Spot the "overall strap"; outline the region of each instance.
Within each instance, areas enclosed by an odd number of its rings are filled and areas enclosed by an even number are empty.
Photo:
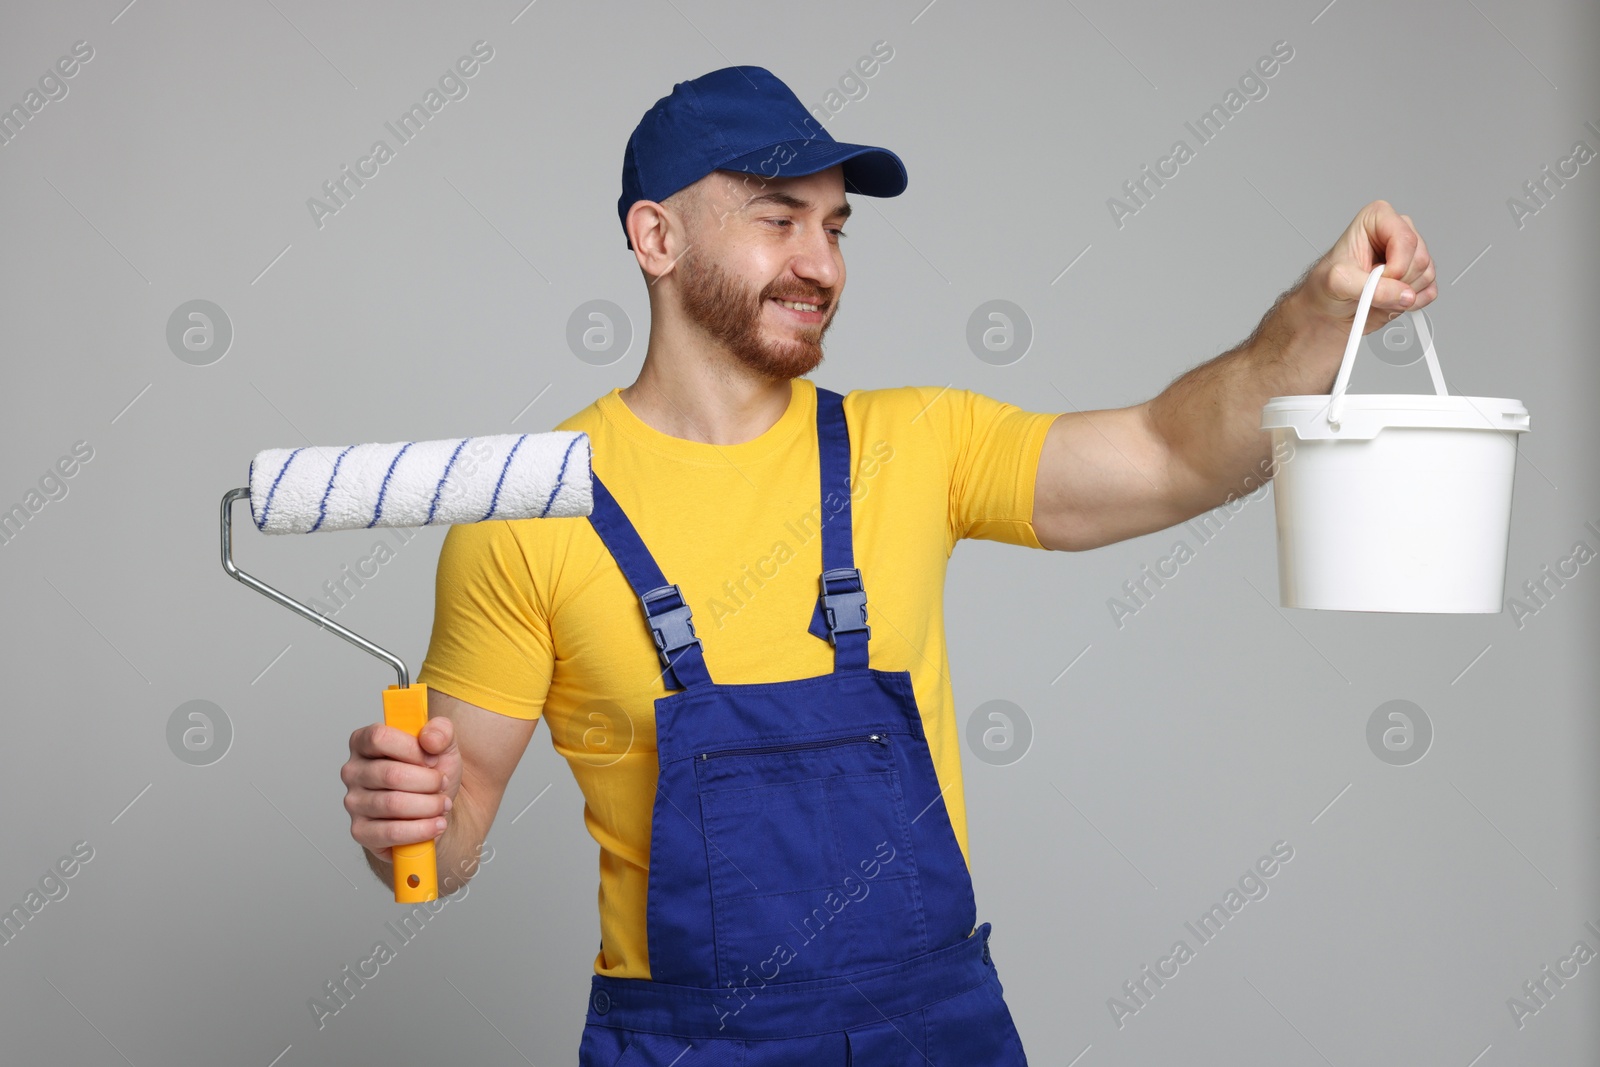
[[[867,624],[866,597],[860,572],[853,559],[849,434],[841,394],[816,386],[822,523],[821,540],[823,571],[820,580],[821,589],[808,631],[835,646],[835,671],[867,668],[870,630]]]
[[[690,610],[678,585],[668,583],[634,527],[610,492],[596,475],[592,475],[593,509],[589,516],[590,522],[610,552],[640,601],[664,669],[663,676],[668,688],[679,689],[712,684],[704,661],[701,643],[695,635]]]

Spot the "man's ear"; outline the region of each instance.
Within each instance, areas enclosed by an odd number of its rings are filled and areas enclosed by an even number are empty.
[[[652,278],[658,278],[668,272],[683,250],[674,246],[681,243],[682,226],[675,226],[667,208],[658,202],[639,200],[630,205],[625,223],[639,267]]]

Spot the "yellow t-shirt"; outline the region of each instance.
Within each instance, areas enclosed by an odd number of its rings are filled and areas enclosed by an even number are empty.
[[[459,524],[448,531],[439,557],[432,639],[417,680],[487,710],[524,719],[546,718],[555,750],[567,759],[586,800],[584,822],[600,847],[600,947],[594,970],[605,976],[648,978],[646,903],[651,821],[656,779],[654,700],[668,693],[639,601],[586,517]],[[795,378],[787,411],[764,434],[743,444],[715,445],[664,435],[635,416],[615,389],[556,427],[590,434],[593,470],[617,499],[667,579],[683,589],[713,682],[754,683],[811,677],[833,670],[833,647],[808,632],[821,574],[820,497],[815,384]],[[957,723],[943,631],[943,594],[947,562],[959,538],[982,538],[1041,548],[1031,523],[1038,458],[1054,414],[1030,412],[970,391],[944,387],[905,387],[848,392],[843,403],[850,437],[854,555],[867,593],[870,667],[909,673],[948,812],[964,858],[967,842]]]

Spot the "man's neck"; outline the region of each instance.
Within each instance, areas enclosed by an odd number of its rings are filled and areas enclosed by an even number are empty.
[[[683,359],[671,364],[648,351],[636,382],[621,390],[620,397],[642,422],[669,436],[716,445],[735,445],[754,440],[775,425],[788,408],[793,390],[791,380],[761,376],[742,367],[717,366],[704,359]]]

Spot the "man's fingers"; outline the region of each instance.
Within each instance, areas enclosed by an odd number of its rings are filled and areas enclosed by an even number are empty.
[[[441,793],[427,793],[354,787],[347,791],[344,806],[352,816],[375,820],[415,820],[444,817],[452,805],[448,797]]]
[[[1417,286],[1399,278],[1391,277],[1386,274],[1380,277],[1374,292],[1371,305],[1373,310],[1405,311],[1415,306],[1415,298],[1418,292]],[[1351,260],[1335,265],[1328,275],[1328,289],[1335,298],[1353,304],[1358,301],[1368,279],[1370,272]],[[1406,293],[1411,294],[1412,300],[1404,299]]]
[[[440,770],[389,759],[377,758],[348,761],[341,770],[341,779],[347,787],[371,790],[394,790],[416,794],[435,794],[445,791],[446,777]]]
[[[1335,263],[1329,272],[1327,285],[1330,294],[1336,299],[1354,305],[1359,299],[1368,278],[1369,270],[1361,267],[1359,263],[1347,260]],[[1380,280],[1379,292],[1385,281]]]
[[[1434,264],[1429,258],[1422,268],[1414,269],[1411,275],[1404,280],[1415,290],[1419,292],[1429,287],[1435,281],[1436,273]],[[1423,258],[1419,252],[1419,259]]]
[[[1397,279],[1381,277],[1373,295],[1372,308],[1375,311],[1379,309],[1406,311],[1416,306],[1416,289]]]
[[[1416,247],[1409,267],[1402,280],[1409,284],[1419,293],[1428,287],[1434,276],[1434,266],[1432,258],[1425,241],[1418,232]],[[1415,227],[1409,216],[1401,216],[1414,231]]]
[[[398,820],[374,820],[357,817],[352,822],[352,837],[362,846],[374,851],[390,848],[397,845],[413,844],[436,839],[444,830],[444,819]]]
[[[417,738],[397,728],[380,723],[371,723],[360,728],[351,735],[350,748],[352,755],[370,759],[392,759],[420,765],[427,764],[428,754],[421,747]]]
[[[1357,304],[1376,264],[1383,264],[1365,327],[1367,333],[1404,312],[1419,309],[1437,297],[1436,266],[1410,215],[1399,214],[1387,201],[1377,200],[1363,207],[1331,251],[1318,263],[1311,295],[1313,306],[1336,321]]]
[[[347,788],[344,804],[351,818],[351,835],[358,843],[385,862],[392,862],[392,847],[435,840],[447,829],[447,813],[451,810],[461,763],[455,751],[453,723],[447,718],[434,718],[424,725],[419,737],[381,723],[367,724],[350,736],[351,758],[341,767],[341,778]]]
[[[1385,269],[1383,275],[1385,279],[1403,280],[1412,268],[1412,261],[1420,243],[1420,238],[1412,224],[1385,201],[1375,201],[1364,214],[1364,227],[1373,249],[1384,261]]]
[[[454,745],[454,725],[452,720],[447,717],[440,716],[429,719],[420,732],[418,740],[425,753],[435,756],[444,754]]]

